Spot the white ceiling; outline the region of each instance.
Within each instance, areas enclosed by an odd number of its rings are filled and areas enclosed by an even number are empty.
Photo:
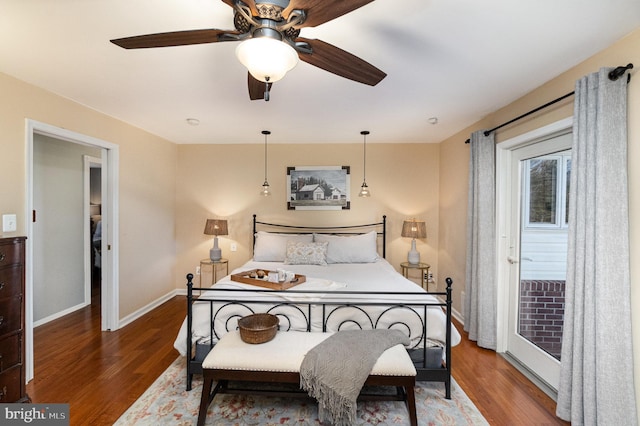
[[[234,56],[235,42],[127,51],[110,43],[110,39],[150,33],[205,28],[233,29],[231,8],[219,0],[0,0],[0,71],[117,118],[176,143],[262,143],[261,129],[272,130],[269,143],[340,143],[361,142],[360,130],[372,131],[366,142],[439,142],[521,96],[606,47],[640,26],[640,0],[377,0],[353,12],[319,26],[302,30],[301,37],[321,39],[360,57],[386,72],[388,76],[375,87],[346,80],[302,62],[273,87],[270,102],[249,100],[246,84],[247,72]],[[200,126],[187,125],[186,118],[199,118]],[[438,117],[438,125],[428,124],[429,117]]]

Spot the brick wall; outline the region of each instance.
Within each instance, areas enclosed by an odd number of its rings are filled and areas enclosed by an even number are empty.
[[[565,281],[555,280],[521,280],[520,287],[520,301],[521,299],[519,330],[520,334],[560,361],[565,299]]]

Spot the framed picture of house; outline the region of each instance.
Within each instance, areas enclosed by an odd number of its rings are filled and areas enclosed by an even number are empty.
[[[292,210],[345,210],[350,209],[350,166],[296,166],[287,168],[287,209]]]

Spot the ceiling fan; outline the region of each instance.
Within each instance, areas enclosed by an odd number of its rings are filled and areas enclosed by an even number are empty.
[[[321,40],[299,37],[301,28],[317,26],[353,11],[373,1],[367,0],[221,0],[234,9],[234,25],[236,30],[205,29],[170,32],[144,35],[115,39],[110,42],[127,49],[151,48],[234,41],[242,42],[236,49],[237,58],[249,69],[248,78],[248,88],[250,100],[263,99],[268,101],[272,84],[280,79],[301,60],[324,70],[357,82],[374,86],[386,77],[385,73],[367,62],[339,48]]]

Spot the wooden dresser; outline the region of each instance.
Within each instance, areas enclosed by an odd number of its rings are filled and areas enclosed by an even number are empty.
[[[25,380],[25,296],[25,237],[11,237],[9,238],[0,238],[0,403],[24,402],[30,400],[26,393]]]

